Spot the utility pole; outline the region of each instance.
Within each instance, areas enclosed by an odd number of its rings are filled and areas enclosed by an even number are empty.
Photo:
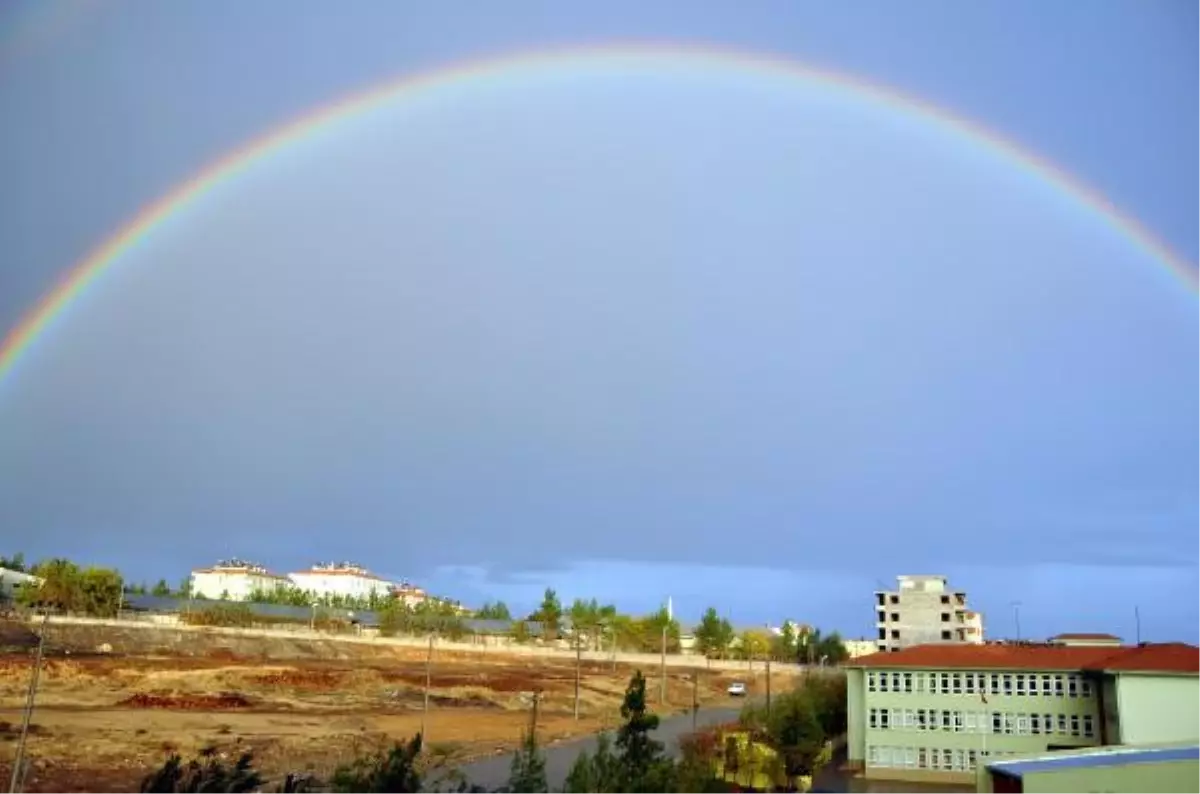
[[[427,719],[429,710],[431,681],[431,673],[434,643],[434,632],[429,633],[425,680],[422,717],[421,722],[421,727],[422,741],[427,743]]]
[[[574,719],[578,720],[580,716],[580,699],[581,677],[581,646],[579,630],[575,630],[576,662],[574,692]]]
[[[18,783],[23,777],[24,758],[28,732],[30,726],[40,675],[47,632],[48,613],[44,612],[41,630],[27,696],[21,731],[13,762],[9,790],[12,794],[18,791]]]
[[[661,650],[660,677],[660,701],[664,706],[667,702],[667,688],[666,665],[667,629],[667,625],[664,624],[662,631]]]
[[[692,724],[693,734],[697,729],[697,722],[699,706],[698,697],[698,683],[700,675],[699,668],[693,672],[692,681],[693,685],[692,690]]]
[[[766,713],[769,718],[771,711],[771,658],[769,653],[766,658]]]
[[[539,705],[542,694],[541,688],[537,688],[533,690],[531,714],[530,735],[536,741],[536,733],[539,714]]]
[[[612,669],[615,674],[617,667],[617,644],[616,640],[617,636],[615,626],[610,628],[610,649]]]

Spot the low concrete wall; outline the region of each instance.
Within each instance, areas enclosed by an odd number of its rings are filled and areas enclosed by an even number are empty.
[[[69,616],[51,617],[48,624],[52,633],[55,627],[74,626],[168,633],[177,635],[181,632],[231,637],[309,641],[317,643],[351,644],[381,648],[426,648],[429,641],[427,636],[408,636],[386,637],[328,633],[310,630],[302,626],[286,628],[243,628],[194,626],[174,621],[141,618],[135,619],[109,619]],[[569,660],[575,657],[573,649],[519,644],[492,645],[466,641],[454,641],[435,637],[434,645],[437,650],[466,653],[497,653],[506,655]],[[708,660],[694,655],[668,654],[665,658],[666,666],[673,668],[688,668],[761,675],[766,671],[762,661]],[[584,661],[599,663],[608,662],[640,667],[647,670],[660,666],[665,659],[659,654],[583,651],[580,655]],[[808,669],[814,672],[827,672],[832,669],[772,662],[771,669],[774,674],[799,675]],[[40,618],[31,619],[32,627],[36,629],[40,623]]]

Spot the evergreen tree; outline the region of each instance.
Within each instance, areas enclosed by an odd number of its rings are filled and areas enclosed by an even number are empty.
[[[673,768],[671,762],[663,757],[664,745],[648,735],[660,725],[658,716],[648,711],[646,704],[646,683],[641,671],[636,671],[629,683],[621,709],[621,716],[626,722],[618,729],[616,743],[619,753],[619,765],[624,791],[634,792],[671,791],[670,779]]]
[[[520,748],[513,754],[507,791],[533,794],[547,792],[548,786],[545,771],[545,758],[538,746],[535,734],[531,732],[523,732]]]
[[[619,758],[612,751],[612,740],[606,732],[597,736],[597,746],[594,754],[588,754],[585,750],[579,753],[568,774],[565,783],[565,791],[571,794],[605,794],[611,792],[621,792],[625,790],[621,773]]]
[[[406,744],[397,743],[385,754],[376,754],[357,759],[351,765],[338,768],[330,781],[332,792],[420,792],[422,787],[422,778],[417,768],[417,761],[421,752],[422,738],[419,733]]]

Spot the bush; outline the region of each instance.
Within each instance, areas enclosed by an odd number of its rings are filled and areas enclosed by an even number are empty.
[[[422,778],[416,766],[422,747],[422,734],[418,734],[406,744],[397,743],[386,753],[373,754],[357,759],[349,765],[339,767],[331,779],[331,790],[337,792],[420,792],[422,787]]]
[[[145,792],[253,792],[263,785],[262,777],[253,769],[252,754],[246,751],[231,765],[220,759],[214,746],[201,751],[199,758],[184,764],[178,754],[172,755],[161,768],[144,778],[139,790]]]

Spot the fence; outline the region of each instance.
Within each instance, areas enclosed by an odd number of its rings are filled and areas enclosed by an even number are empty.
[[[269,638],[346,643],[399,648],[428,648],[428,636],[404,636],[384,637],[367,630],[350,633],[330,633],[311,630],[308,626],[296,625],[244,628],[189,625],[181,621],[177,615],[135,614],[112,618],[94,618],[78,616],[61,616],[50,619],[50,626],[90,626],[152,631],[165,629],[211,635],[256,638]],[[599,651],[583,651],[579,654],[583,661],[597,663],[616,663],[649,668],[664,664],[669,667],[697,668],[733,672],[763,672],[764,666],[762,661],[724,660],[706,660],[703,656],[683,654],[659,654]],[[574,659],[576,651],[569,647],[519,644],[506,637],[475,635],[473,640],[455,641],[435,636],[434,643],[436,648],[444,651],[470,653],[489,653],[569,660]],[[772,663],[772,671],[781,674],[801,674],[808,666],[786,663]]]

